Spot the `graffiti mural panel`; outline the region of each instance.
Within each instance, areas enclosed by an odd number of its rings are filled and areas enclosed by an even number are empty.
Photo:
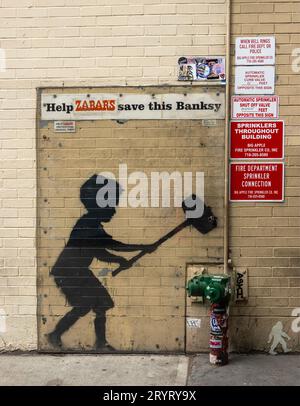
[[[210,128],[202,126],[202,120],[91,120],[77,121],[75,132],[66,133],[54,132],[54,121],[40,121],[38,133],[38,191],[38,291],[39,348],[43,351],[81,351],[90,352],[141,351],[172,352],[185,350],[186,301],[185,286],[187,263],[221,263],[223,256],[223,229],[222,220],[223,196],[223,153],[224,139],[222,119],[217,127]],[[186,173],[190,173],[194,182],[197,172],[204,175],[203,196],[177,194],[184,189]],[[151,95],[155,89],[140,90],[127,88],[125,92],[146,92]],[[76,93],[83,93],[85,89],[76,89]],[[66,91],[57,89],[57,94]],[[199,210],[196,216],[191,212]],[[161,88],[157,92],[167,92]]]

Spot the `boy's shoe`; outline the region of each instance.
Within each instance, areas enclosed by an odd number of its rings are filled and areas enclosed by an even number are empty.
[[[46,335],[49,343],[53,346],[56,347],[62,347],[62,344],[61,337],[54,332],[53,332]]]
[[[96,342],[96,349],[100,352],[105,352],[109,353],[117,351],[116,350],[116,349],[107,343],[100,343]]]

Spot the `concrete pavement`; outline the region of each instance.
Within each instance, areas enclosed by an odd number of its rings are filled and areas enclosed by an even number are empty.
[[[119,386],[156,386],[160,385],[165,386],[183,386],[186,384],[188,365],[188,358],[184,356],[136,355],[40,355],[36,354],[16,355],[6,355],[2,354],[0,357],[0,386],[11,385],[32,386]]]
[[[288,385],[295,386],[300,386],[300,355],[291,355],[291,354],[272,356],[265,354],[259,354],[245,355],[231,354],[229,365],[222,367],[212,367],[208,361],[208,354],[201,354],[193,356],[175,355],[52,355],[31,354],[20,355],[9,354],[0,354],[0,386],[29,386],[33,385],[42,386],[155,386],[253,386],[284,386]]]
[[[235,354],[230,354],[230,361],[227,366],[219,367],[213,367],[209,364],[207,354],[203,354],[195,356],[191,359],[190,370],[188,381],[188,385],[195,386],[288,386],[300,386],[300,354],[296,355],[286,354],[281,354],[274,356],[267,354],[253,354],[249,355]]]

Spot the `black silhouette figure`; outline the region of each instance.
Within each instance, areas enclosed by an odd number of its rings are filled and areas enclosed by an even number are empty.
[[[106,342],[106,311],[114,307],[114,302],[106,289],[89,268],[94,258],[109,263],[116,263],[124,269],[129,268],[132,264],[121,256],[113,254],[108,250],[129,252],[142,250],[149,253],[158,248],[156,244],[145,245],[141,244],[127,244],[114,240],[104,229],[102,224],[110,221],[116,213],[116,207],[122,190],[118,182],[94,175],[81,186],[80,193],[80,198],[87,211],[76,223],[65,247],[59,256],[51,271],[57,286],[62,290],[72,308],[57,324],[54,330],[48,336],[49,342],[55,347],[62,346],[61,336],[80,318],[92,311],[96,314],[94,323],[96,336],[96,348],[102,351],[110,351],[115,350]],[[110,199],[108,191],[103,195],[100,206],[97,195],[101,188],[108,185],[114,189],[114,202]]]

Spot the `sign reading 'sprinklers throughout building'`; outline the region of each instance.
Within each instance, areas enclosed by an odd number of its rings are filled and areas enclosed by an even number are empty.
[[[224,92],[202,92],[204,93],[148,94],[113,94],[109,93],[73,94],[43,94],[41,104],[41,120],[48,120],[125,120],[136,119],[134,120],[169,119],[173,120],[180,119],[187,119],[191,120],[204,119],[225,119],[225,96]]]
[[[231,121],[230,150],[230,159],[284,159],[284,121]]]

